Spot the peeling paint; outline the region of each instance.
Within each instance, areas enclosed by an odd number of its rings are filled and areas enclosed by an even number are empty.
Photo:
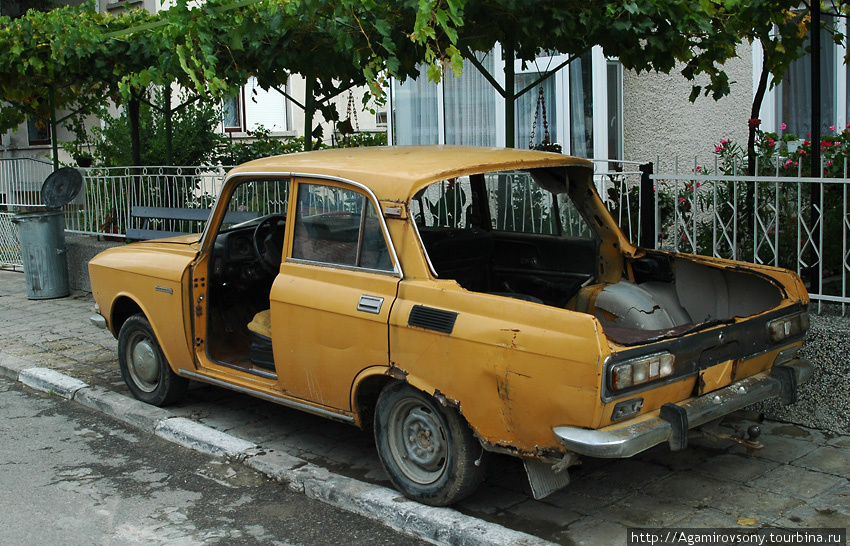
[[[393,362],[391,365],[385,372],[385,374],[397,380],[407,382],[408,372],[405,370],[396,366]]]
[[[441,391],[437,389],[434,392],[433,396],[439,403],[445,407],[451,407],[456,409],[460,409],[460,405],[459,401],[450,398],[445,396]]]

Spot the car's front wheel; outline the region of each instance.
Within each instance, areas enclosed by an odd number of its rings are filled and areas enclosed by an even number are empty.
[[[374,429],[376,444],[382,464],[393,484],[409,498],[429,505],[444,506],[457,502],[472,493],[482,480],[486,471],[487,454],[474,436],[469,426],[459,413],[451,408],[442,407],[435,399],[403,383],[395,383],[386,387],[379,396],[375,410]]]
[[[124,380],[134,397],[144,402],[157,406],[163,406],[176,402],[185,392],[188,385],[188,379],[178,376],[170,367],[147,319],[142,313],[129,317],[120,329],[118,340],[118,353],[120,369]]]

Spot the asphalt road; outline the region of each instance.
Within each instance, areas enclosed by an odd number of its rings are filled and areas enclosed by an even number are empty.
[[[87,545],[221,545],[374,544],[412,545],[425,543],[397,533],[379,523],[305,497],[240,464],[200,454],[135,429],[62,398],[33,392],[15,382],[0,378],[0,507],[0,544],[10,546],[40,544]]]

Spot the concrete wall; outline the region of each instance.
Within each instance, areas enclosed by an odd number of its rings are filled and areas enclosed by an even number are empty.
[[[701,95],[693,104],[689,100],[692,84],[682,77],[678,66],[669,74],[624,72],[623,94],[624,108],[624,150],[626,159],[656,162],[656,157],[660,155],[660,165],[655,165],[655,172],[671,171],[675,156],[680,158],[680,168],[693,169],[694,156],[698,157],[699,165],[712,166],[714,159],[713,150],[721,138],[729,138],[740,143],[746,142],[752,99],[752,53],[749,44],[739,47],[739,57],[727,63],[726,70],[732,83],[732,93],[718,101]]]
[[[72,290],[91,292],[91,285],[88,270],[88,261],[103,250],[111,247],[123,245],[123,242],[115,242],[105,241],[98,237],[70,233],[66,232],[65,237],[68,267],[69,285]]]

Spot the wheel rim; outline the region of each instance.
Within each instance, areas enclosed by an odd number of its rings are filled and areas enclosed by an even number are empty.
[[[129,373],[135,385],[144,392],[153,392],[158,385],[161,368],[161,364],[153,341],[147,336],[140,332],[136,332],[130,337],[125,357]]]
[[[448,448],[445,432],[438,416],[428,407],[416,399],[407,399],[399,402],[393,409],[387,424],[389,429],[389,446],[393,457],[405,476],[417,483],[425,485],[433,483],[442,476],[446,468]]]

